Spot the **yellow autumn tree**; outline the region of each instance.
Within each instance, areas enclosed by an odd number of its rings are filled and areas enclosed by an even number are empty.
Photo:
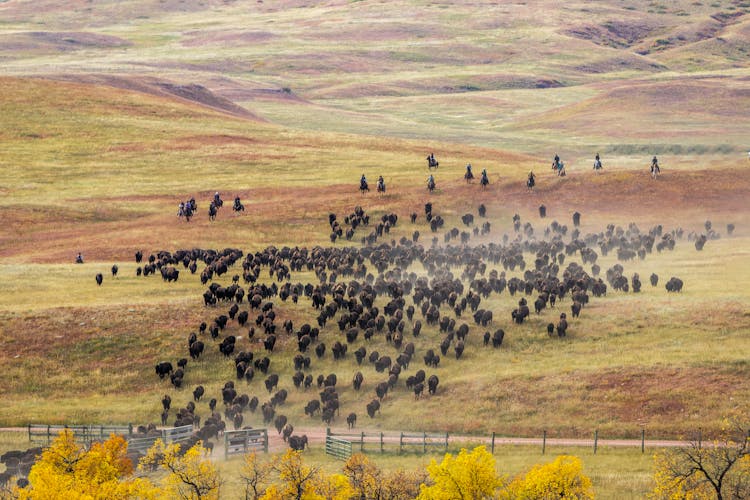
[[[33,465],[29,474],[29,484],[26,488],[18,489],[19,499],[51,499],[55,498],[116,500],[123,499],[155,499],[160,497],[158,489],[147,479],[133,477],[133,464],[127,456],[127,443],[122,437],[113,435],[105,442],[92,444],[91,448],[87,450],[75,442],[73,431],[64,430],[43,452],[38,461]]]
[[[346,462],[343,467],[343,473],[348,479],[353,491],[353,498],[361,500],[366,500],[375,498],[379,498],[378,491],[382,483],[382,472],[364,453],[355,453]]]
[[[239,476],[245,481],[245,500],[257,500],[263,496],[269,484],[271,475],[274,471],[275,460],[264,461],[260,459],[257,453],[253,452],[245,455],[242,470]]]
[[[351,486],[347,477],[342,474],[335,474],[327,475],[319,472],[312,486],[312,494],[309,496],[310,500],[317,498],[321,500],[350,500],[354,495],[354,490]]]
[[[691,500],[714,499],[720,500],[750,498],[750,441],[747,436],[746,423],[731,422],[726,421],[717,439],[709,443],[702,443],[696,440],[683,447],[677,448],[655,455],[654,488],[649,495],[651,499],[664,500]]]
[[[434,460],[426,467],[432,484],[430,485],[422,484],[418,500],[477,500],[494,497],[497,490],[503,484],[503,480],[498,476],[494,457],[481,445],[470,452],[463,448],[457,456],[446,454],[440,465]]]
[[[389,472],[381,470],[375,463],[362,453],[352,454],[343,467],[343,473],[347,477],[352,490],[351,499],[356,500],[410,500],[416,498],[419,494],[421,485],[426,479],[427,475],[423,468],[412,472],[399,469]]]
[[[501,494],[501,498],[520,500],[550,500],[554,499],[581,500],[593,499],[594,495],[590,478],[583,473],[581,460],[574,456],[563,455],[557,457],[553,462],[541,465],[536,465],[526,474],[515,479]]]
[[[215,500],[219,498],[221,481],[216,468],[207,456],[207,452],[200,441],[182,454],[180,443],[165,444],[161,440],[157,440],[154,445],[142,459],[139,465],[141,471],[156,467],[166,472],[166,476],[162,480],[163,493],[169,498],[176,498],[188,500]]]
[[[315,486],[319,480],[319,469],[305,464],[300,451],[290,449],[274,463],[274,468],[281,482],[277,488],[268,488],[262,500],[274,500],[278,498],[300,500],[316,500],[320,498],[315,491]]]

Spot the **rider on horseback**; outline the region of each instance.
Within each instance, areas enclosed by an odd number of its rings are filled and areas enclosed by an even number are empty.
[[[560,158],[558,154],[555,154],[552,165],[552,169],[555,170],[559,170],[560,168]]]
[[[654,177],[655,176],[660,173],[660,169],[657,158],[655,155],[652,160],[651,167],[650,166],[651,173]]]
[[[472,167],[470,163],[466,165],[466,177],[469,178],[473,178]]]
[[[434,177],[431,173],[427,180],[427,185],[429,190],[430,190],[434,189],[435,185],[435,182]]]
[[[481,173],[481,177],[480,184],[482,185],[486,185],[489,183],[488,179],[488,175],[486,169],[483,169]]]
[[[528,176],[527,185],[529,188],[533,188],[533,187],[535,184],[535,176],[532,171],[531,170]]]
[[[380,176],[379,176],[377,184],[377,190],[380,192],[385,192],[385,184],[382,175]]]
[[[594,167],[593,168],[598,171],[598,170],[602,169],[602,165],[599,154],[597,153],[595,157]]]

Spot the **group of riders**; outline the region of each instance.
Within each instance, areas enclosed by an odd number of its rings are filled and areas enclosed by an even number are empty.
[[[562,177],[566,176],[565,164],[560,158],[558,154],[555,154],[552,164],[552,169],[558,176]],[[660,169],[656,155],[654,156],[651,165],[650,169],[652,177],[655,178],[660,174]],[[435,158],[434,153],[430,153],[426,158],[429,169],[437,168],[439,163]],[[596,153],[593,165],[594,171],[598,174],[603,168],[600,155]],[[489,180],[487,170],[483,168],[480,178],[480,186],[483,188],[489,185]],[[475,177],[473,173],[471,164],[467,164],[464,178],[469,184]],[[427,180],[427,189],[431,192],[435,189],[436,185],[434,176],[431,172]],[[532,170],[527,177],[527,189],[532,190],[535,185],[535,176]],[[360,189],[363,194],[369,190],[365,174],[362,174],[360,181]],[[378,180],[378,193],[385,193],[385,183],[381,175]]]
[[[185,202],[180,202],[177,214],[179,218],[184,218],[189,222],[191,218],[197,210],[197,204],[195,198],[193,196]],[[214,196],[209,205],[208,215],[210,220],[215,220],[219,208],[223,206],[223,201],[220,196],[220,192],[215,192]],[[244,211],[244,207],[239,196],[234,198],[233,211],[237,212]]]
[[[369,186],[365,174],[363,173],[360,180],[360,190],[363,194],[367,191],[369,191]],[[385,182],[382,176],[379,176],[377,183],[377,193],[386,193],[386,187]]]

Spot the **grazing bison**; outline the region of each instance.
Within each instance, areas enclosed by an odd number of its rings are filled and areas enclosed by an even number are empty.
[[[373,399],[371,402],[366,405],[366,407],[367,413],[370,418],[374,418],[376,413],[380,410],[380,403],[377,399]]]
[[[436,392],[439,383],[439,379],[436,375],[432,375],[427,379],[428,385],[428,391],[430,395],[434,395]]]
[[[348,415],[346,419],[349,430],[350,429],[354,428],[357,420],[357,414],[353,412]]]
[[[293,435],[288,438],[288,442],[291,449],[297,451],[303,451],[308,444],[308,439],[306,435],[297,436]]]
[[[680,278],[672,277],[665,285],[667,292],[681,292],[683,286],[683,282]]]
[[[277,374],[273,374],[269,376],[268,376],[264,382],[265,386],[269,393],[271,393],[275,387],[277,387],[279,379],[278,375]]]
[[[358,371],[355,375],[353,379],[353,388],[358,391],[360,389],[363,382],[364,378],[362,373]]]
[[[160,362],[155,366],[155,370],[160,379],[164,379],[165,377],[173,372],[173,365],[169,362]]]
[[[499,329],[494,332],[494,333],[492,337],[492,345],[496,348],[501,346],[504,339],[504,337],[505,333],[503,329]]]
[[[281,433],[284,427],[287,423],[287,417],[284,415],[278,415],[274,420],[274,426],[277,430],[278,434],[282,434]]]
[[[413,390],[415,395],[415,399],[419,399],[423,392],[424,388],[424,384],[420,382],[413,385]]]
[[[204,394],[204,388],[202,385],[198,385],[193,391],[194,401],[199,401]]]
[[[310,417],[314,416],[315,413],[320,410],[320,402],[317,400],[312,400],[307,403],[307,404],[304,409],[305,414],[310,416]]]

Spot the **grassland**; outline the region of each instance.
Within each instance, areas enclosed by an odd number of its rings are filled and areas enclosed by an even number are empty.
[[[214,397],[234,370],[212,344],[203,361],[189,364],[184,390],[176,391],[153,375],[154,362],[186,356],[186,335],[227,308],[203,308],[199,278],[183,271],[177,284],[136,276],[132,253],[195,247],[255,251],[266,247],[330,245],[327,214],[343,216],[360,204],[375,218],[394,211],[401,218],[389,237],[397,241],[419,229],[425,247],[433,237],[422,217],[413,227],[407,217],[431,200],[449,227],[461,227],[460,216],[485,203],[493,231],[471,244],[495,242],[513,234],[511,218],[516,212],[541,235],[552,219],[569,225],[574,210],[583,213],[581,233],[598,233],[611,224],[686,230],[676,249],[625,264],[627,276],[637,271],[645,285],[641,294],[612,292],[588,306],[563,341],[548,338],[543,330],[570,302],[516,327],[509,323],[514,299],[505,294],[487,300],[507,338],[501,350],[481,346],[482,329],[473,325],[463,360],[443,357],[439,395],[416,402],[403,385],[390,395],[377,419],[369,420],[363,411],[381,374],[352,360],[313,359],[312,373],[338,373],[343,413],[358,412],[362,428],[432,430],[471,434],[576,436],[629,437],[691,437],[699,426],[710,434],[727,416],[748,413],[749,299],[750,181],[745,173],[750,101],[747,2],[640,1],[564,3],[535,0],[520,4],[489,2],[304,2],[228,3],[137,0],[123,10],[117,1],[92,5],[21,1],[0,3],[0,221],[0,382],[3,388],[0,424],[157,422],[165,391],[182,407],[199,383]],[[651,461],[637,453],[613,450],[593,456],[582,450],[571,450],[582,457],[602,498],[640,497],[647,488]],[[284,337],[271,359],[290,395],[284,412],[297,427],[318,426],[301,409],[316,394],[291,387],[293,341]],[[498,452],[500,470],[512,475],[541,460],[536,450],[512,448]],[[215,223],[204,217],[208,200],[217,189],[227,199],[239,194],[247,210],[240,216],[223,209]],[[292,319],[296,325],[315,320],[307,299],[277,304],[280,320]],[[372,181],[382,174],[390,187],[387,196],[358,195],[355,184],[363,171]],[[484,192],[460,179],[467,161],[490,172],[491,186]],[[432,150],[440,161],[437,193],[426,195],[424,156]],[[697,253],[686,235],[701,232],[707,219],[722,236]],[[175,219],[177,203],[193,195],[200,212],[190,224]],[[546,165],[555,151],[567,162],[568,178],[553,177]],[[654,183],[643,170],[652,154],[659,154],[665,174]],[[418,353],[437,346],[439,333],[429,327],[415,343]],[[662,282],[677,275],[687,283],[682,294],[666,295]],[[385,467],[409,466],[423,458],[385,456]],[[539,175],[537,191],[528,194],[521,183],[532,168]],[[235,323],[228,332],[241,335],[238,348],[260,350]],[[595,176],[589,167],[595,151],[603,154],[605,173]],[[366,376],[362,393],[353,392],[348,381],[358,369]],[[381,339],[367,344],[367,351],[396,352]],[[242,390],[265,399],[261,379]],[[295,273],[292,282],[313,282],[312,273]],[[0,437],[3,449],[17,446],[18,437]],[[662,277],[658,288],[646,284],[652,271]],[[612,255],[598,259],[603,270],[617,262]],[[334,468],[313,448],[309,459]],[[246,424],[263,426],[259,415],[246,415]],[[114,262],[121,266],[118,279],[107,275]],[[79,250],[87,261],[83,266],[71,264]],[[239,463],[222,463],[231,478]],[[105,273],[104,286],[94,284],[95,272]],[[540,204],[547,206],[548,219],[537,216]],[[334,324],[323,335],[338,335]]]

